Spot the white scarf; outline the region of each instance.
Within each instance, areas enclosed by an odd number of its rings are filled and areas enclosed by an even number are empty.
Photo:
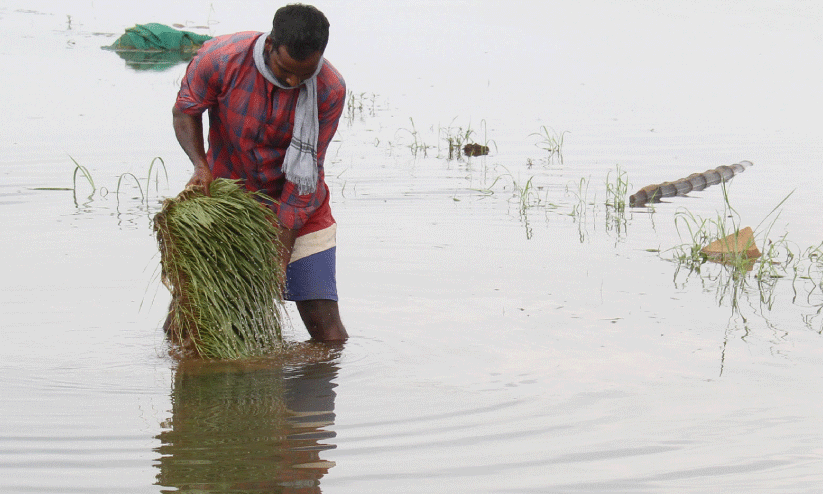
[[[315,192],[318,179],[317,150],[319,131],[319,124],[317,96],[317,76],[323,65],[324,58],[321,58],[316,71],[310,78],[305,80],[298,86],[299,90],[290,145],[286,152],[282,168],[287,180],[297,186],[299,196]],[[297,89],[281,84],[265,62],[264,49],[266,34],[262,34],[257,40],[253,49],[253,54],[255,65],[264,78],[279,88],[284,89]]]

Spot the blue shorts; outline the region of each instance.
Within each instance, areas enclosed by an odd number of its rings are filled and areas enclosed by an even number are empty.
[[[316,300],[321,299],[338,301],[338,297],[336,285],[336,224],[332,224],[330,227],[298,237],[295,242],[287,272],[285,300],[294,301]]]

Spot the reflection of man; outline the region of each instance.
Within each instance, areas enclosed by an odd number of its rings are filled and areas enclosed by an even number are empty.
[[[245,32],[217,37],[206,43],[188,66],[173,111],[173,124],[178,141],[194,165],[194,172],[188,184],[207,188],[215,177],[239,179],[247,189],[262,192],[276,201],[267,204],[278,216],[284,269],[286,273],[285,299],[294,301],[310,335],[317,340],[342,340],[348,336],[339,316],[335,275],[335,240],[336,224],[331,214],[328,188],[324,180],[324,158],[342,113],[346,89],[342,76],[322,56],[328,40],[328,21],[322,12],[311,6],[290,4],[276,11],[271,34]],[[207,110],[209,115],[208,155],[204,148],[202,115]]]
[[[320,493],[320,481],[334,464],[321,458],[322,451],[336,447],[328,442],[336,436],[330,428],[334,422],[335,378],[339,369],[333,359],[290,365],[272,360],[257,367],[242,363],[189,360],[180,363],[175,372],[172,394],[172,415],[165,430],[159,434],[157,486],[203,491]]]

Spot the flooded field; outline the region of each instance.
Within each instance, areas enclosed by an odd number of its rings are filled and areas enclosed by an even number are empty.
[[[161,329],[169,296],[159,279],[159,257],[150,222],[163,197],[177,195],[192,171],[171,130],[171,109],[185,64],[159,71],[137,69],[101,48],[137,22],[179,23],[207,35],[269,28],[274,9],[254,2],[60,2],[11,0],[0,4],[5,95],[0,123],[0,222],[5,260],[0,270],[0,492],[352,492],[817,492],[823,479],[823,412],[817,400],[823,388],[823,207],[822,77],[814,62],[822,57],[823,9],[812,3],[617,2],[547,3],[538,9],[495,2],[320,2],[333,27],[327,58],[345,75],[351,93],[325,167],[338,229],[338,278],[341,313],[352,339],[340,348],[311,344],[293,306],[284,353],[250,362],[197,362],[172,360]],[[763,259],[749,272],[686,260],[697,227],[752,227]],[[754,163],[727,183],[641,207],[628,207],[635,190],[744,160]],[[490,147],[487,156],[457,156],[454,147],[470,141]]]

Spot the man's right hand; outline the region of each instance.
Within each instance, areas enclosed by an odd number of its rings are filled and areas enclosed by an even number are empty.
[[[214,178],[212,173],[208,167],[199,166],[201,167],[195,167],[194,173],[186,185],[189,186],[198,186],[203,188],[205,195],[210,196],[210,186]]]

